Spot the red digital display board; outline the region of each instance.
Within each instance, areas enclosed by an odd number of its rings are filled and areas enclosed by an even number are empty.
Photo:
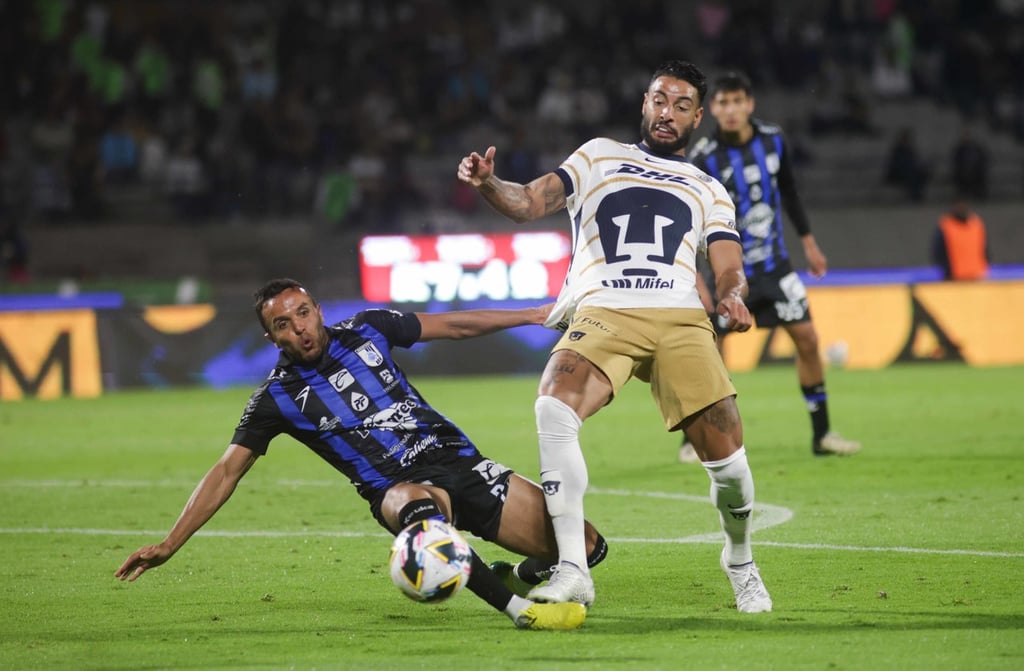
[[[409,302],[493,300],[544,300],[556,297],[563,283],[570,259],[571,241],[569,234],[545,231],[513,233],[477,233],[410,236],[396,235],[363,237],[360,243],[360,263],[363,297],[371,302]]]

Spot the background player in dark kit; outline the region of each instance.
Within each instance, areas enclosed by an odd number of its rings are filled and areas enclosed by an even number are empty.
[[[783,237],[782,219],[784,211],[800,237],[811,276],[821,278],[827,271],[827,259],[817,245],[797,191],[790,154],[781,129],[753,117],[755,103],[751,81],[741,72],[728,72],[713,81],[708,107],[718,126],[715,134],[696,143],[689,153],[690,161],[726,186],[736,206],[738,229],[742,238],[745,271],[750,288],[746,301],[758,328],[782,327],[792,339],[796,348],[796,369],[801,390],[810,414],[812,426],[812,452],[816,455],[848,455],[858,451],[861,445],[831,430],[818,336],[810,314],[804,285],[793,269]],[[685,439],[680,460],[695,461]],[[719,339],[728,332],[719,327]],[[705,274],[704,282],[714,281]]]

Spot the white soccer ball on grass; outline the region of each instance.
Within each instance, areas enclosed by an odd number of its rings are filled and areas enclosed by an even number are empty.
[[[436,603],[448,599],[460,591],[468,582],[471,570],[472,554],[468,542],[455,528],[440,520],[429,519],[416,522],[403,529],[395,538],[391,547],[389,566],[391,579],[402,593],[415,601]]]

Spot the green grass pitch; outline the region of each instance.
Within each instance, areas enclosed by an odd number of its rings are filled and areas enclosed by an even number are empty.
[[[701,466],[676,462],[678,435],[664,432],[644,384],[631,382],[618,400],[586,423],[582,436],[591,482],[585,509],[611,543],[609,559],[595,570],[598,597],[582,630],[571,632],[525,632],[467,592],[435,607],[406,600],[392,585],[385,570],[389,543],[347,481],[286,436],[276,440],[220,513],[167,564],[130,584],[114,580],[113,571],[137,546],[158,540],[173,523],[194,486],[226,446],[250,389],[111,393],[99,399],[0,403],[0,669],[603,669],[1024,669],[1024,429],[1024,369],[925,364],[873,371],[831,371],[828,379],[833,426],[866,446],[853,458],[811,458],[809,423],[791,366],[770,367],[735,376],[757,491],[755,554],[776,608],[769,615],[739,615],[717,562],[720,546],[716,514],[707,499],[708,479]],[[537,471],[532,409],[536,377],[423,379],[415,381],[428,400],[460,424],[488,455],[533,478]],[[501,549],[478,540],[474,544],[487,560],[511,557]]]

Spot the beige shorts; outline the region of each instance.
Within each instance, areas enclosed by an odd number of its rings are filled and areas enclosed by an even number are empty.
[[[737,394],[715,344],[715,333],[706,312],[701,309],[682,309],[646,308],[620,309],[584,307],[576,312],[569,327],[551,351],[570,350],[583,356],[600,369],[609,379],[615,395],[632,376],[650,384],[652,395],[664,419],[667,430],[676,430],[687,417],[720,400]]]

